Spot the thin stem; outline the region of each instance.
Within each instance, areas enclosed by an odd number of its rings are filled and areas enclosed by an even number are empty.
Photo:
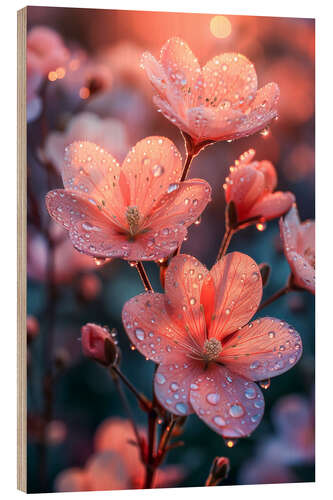
[[[187,151],[187,155],[185,163],[183,169],[180,181],[181,182],[185,181],[189,172],[190,167],[193,159],[194,159],[195,156],[196,155]]]
[[[133,385],[121,371],[117,366],[116,366],[111,365],[110,368],[111,374],[116,374],[129,389],[134,395],[137,399],[141,406],[144,411],[148,412],[151,410],[152,406],[151,402],[144,396],[140,393],[137,390]]]
[[[157,467],[157,464],[155,460],[155,441],[156,435],[157,417],[157,413],[153,408],[148,414],[148,454],[146,468],[146,473],[144,489],[148,489],[152,488],[155,475]]]
[[[261,311],[261,310],[275,301],[284,295],[290,292],[291,290],[289,283],[276,292],[270,297],[260,304],[260,305],[257,311]]]
[[[134,267],[136,267],[136,268],[144,286],[145,290],[148,291],[154,292],[153,288],[147,274],[141,261],[139,261],[134,264]]]
[[[166,427],[161,437],[158,449],[158,464],[160,465],[166,453],[169,442],[172,437],[173,431],[177,421],[176,417],[175,419],[174,417],[170,424]]]
[[[116,388],[122,401],[122,403],[130,421],[135,435],[136,439],[140,452],[142,461],[143,461],[143,452],[142,441],[136,424],[135,419],[127,398],[125,393],[119,381],[119,376],[115,373],[117,372],[113,372],[112,375]]]
[[[217,260],[217,261],[221,259],[226,253],[230,243],[231,239],[233,235],[236,231],[233,229],[230,228],[226,230],[218,253]]]

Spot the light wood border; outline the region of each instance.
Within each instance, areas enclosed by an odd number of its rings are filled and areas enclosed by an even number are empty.
[[[17,488],[27,493],[27,364],[26,324],[27,284],[27,267],[26,263],[27,255],[26,249],[27,245],[27,134],[26,107],[26,45],[27,23],[27,8],[23,8],[17,12],[17,236],[17,362]]]

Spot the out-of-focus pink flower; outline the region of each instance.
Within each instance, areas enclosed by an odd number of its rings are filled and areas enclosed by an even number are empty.
[[[62,174],[65,189],[50,191],[46,197],[46,205],[51,216],[68,230],[74,247],[81,252],[99,258],[118,257],[128,260],[158,260],[171,254],[183,240],[187,233],[187,227],[197,219],[205,208],[210,199],[211,189],[206,181],[197,178],[179,183],[182,170],[182,161],[178,150],[169,139],[161,137],[149,137],[140,141],[130,150],[121,167],[113,156],[97,145],[89,142],[75,142],[66,149],[65,162]]]
[[[119,454],[126,466],[127,471],[132,487],[137,488],[142,488],[145,474],[145,467],[141,461],[138,447],[135,446],[136,438],[132,426],[129,421],[119,418],[109,418],[102,423],[96,431],[95,440],[95,448],[97,452],[113,451]],[[167,487],[175,484],[184,478],[184,471],[182,467],[178,466],[167,466],[158,470],[155,480],[155,487]],[[139,429],[140,436],[144,441],[146,436],[144,429]]]
[[[285,217],[280,219],[280,232],[284,248],[284,252],[292,272],[293,278],[293,283],[299,287],[304,288],[315,295],[315,221],[309,220],[301,223],[299,217],[296,205],[294,204]]]
[[[145,467],[141,461],[139,451],[136,445],[136,437],[130,422],[120,418],[111,418],[104,421],[97,430],[95,438],[95,451],[83,469],[69,469],[64,471],[56,477],[55,487],[56,491],[87,491],[110,490],[137,489],[144,487]],[[182,467],[169,465],[158,470],[155,478],[154,487],[168,487],[176,484],[184,478],[184,471]],[[144,439],[145,434],[143,430],[139,429],[140,435]]]
[[[69,283],[73,277],[83,271],[95,268],[96,264],[92,258],[86,255],[79,253],[73,246],[67,236],[67,232],[53,222],[54,227],[57,227],[58,237],[64,239],[56,245],[54,252],[54,271],[53,278],[56,283]],[[28,275],[32,278],[41,281],[45,281],[47,277],[48,246],[45,238],[41,234],[29,235],[27,253],[27,259]]]
[[[199,62],[185,42],[178,38],[170,38],[162,48],[159,62],[149,53],[143,53],[142,65],[155,91],[154,101],[163,114],[177,126],[191,137],[195,145],[208,141],[231,140],[250,135],[264,128],[277,114],[277,107],[279,96],[279,89],[276,83],[270,83],[258,90],[257,85],[257,75],[253,64],[243,55],[236,53],[225,53],[211,59],[204,67],[200,68]]]
[[[242,154],[238,160],[236,160],[235,165],[230,167],[230,173],[223,186],[225,190],[225,197],[227,204],[232,200],[235,204],[239,223],[250,218],[259,218],[261,222],[275,218],[282,215],[289,210],[295,200],[294,195],[290,192],[283,192],[279,191],[273,192],[277,184],[277,177],[276,170],[270,161],[253,161],[256,151],[252,149]]]
[[[69,58],[69,52],[64,43],[60,35],[55,31],[45,26],[36,26],[29,31],[27,38],[27,61],[30,66],[44,75],[46,75],[51,71],[65,65]]]
[[[315,452],[314,404],[304,397],[296,394],[292,394],[282,398],[274,405],[272,412],[272,418],[276,431],[275,435],[265,440],[259,448],[258,452],[262,458],[268,462],[278,463],[282,465],[295,465],[314,462]]]
[[[284,465],[269,461],[264,459],[257,458],[247,461],[241,468],[238,477],[238,484],[244,485],[257,484],[276,484],[297,482],[298,479],[291,469]]]
[[[37,119],[41,113],[42,107],[42,101],[38,93],[40,89],[43,79],[42,75],[39,71],[32,67],[28,59],[27,64],[27,97],[26,95],[27,103],[27,123],[31,122]]]
[[[50,133],[47,138],[44,151],[47,159],[53,163],[60,173],[64,163],[65,148],[75,141],[83,140],[95,143],[106,150],[111,151],[118,160],[123,159],[128,149],[127,131],[120,120],[111,118],[101,118],[95,114],[90,112],[83,112],[74,116],[68,123],[64,132],[55,131]]]
[[[81,328],[81,332],[82,350],[84,355],[97,361],[105,365],[110,365],[110,360],[107,356],[105,344],[108,340],[112,345],[114,342],[111,338],[110,332],[106,328],[93,323],[88,323]]]
[[[67,428],[64,422],[59,420],[53,420],[47,425],[46,432],[46,437],[48,444],[53,445],[58,445],[62,443],[65,439],[67,435]]]
[[[39,323],[36,317],[28,314],[26,322],[27,330],[27,337],[28,341],[32,340],[38,335],[40,327]]]
[[[131,341],[145,357],[159,364],[154,381],[155,393],[160,403],[169,411],[178,415],[187,415],[194,412],[212,429],[227,438],[247,437],[258,425],[264,412],[264,400],[260,388],[253,382],[276,376],[290,369],[299,360],[302,350],[302,342],[297,332],[285,322],[271,317],[260,318],[249,323],[257,309],[262,297],[262,282],[258,266],[249,256],[235,252],[226,255],[210,271],[192,256],[180,255],[172,259],[165,276],[165,294],[155,293],[144,293],[129,300],[124,306],[122,317],[124,326]]]
[[[96,274],[92,273],[86,273],[79,279],[79,292],[80,296],[85,300],[90,301],[96,299],[100,292],[102,287],[101,280]]]

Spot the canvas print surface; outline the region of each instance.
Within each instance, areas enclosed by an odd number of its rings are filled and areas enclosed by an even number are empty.
[[[303,19],[36,7],[27,8],[27,270],[28,274],[27,317],[27,464],[29,492],[55,492],[300,482],[314,481],[314,311],[315,277],[314,165],[314,19]]]

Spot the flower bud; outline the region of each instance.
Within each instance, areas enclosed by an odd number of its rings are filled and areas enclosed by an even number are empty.
[[[224,457],[215,457],[212,464],[209,475],[206,482],[206,486],[215,486],[227,478],[230,470],[230,462],[228,458]]]
[[[117,363],[119,359],[119,349],[117,345],[117,341],[115,339],[116,333],[114,329],[110,334],[107,328],[92,323],[88,323],[81,328],[82,349],[84,354],[85,355],[97,361],[106,366]]]

